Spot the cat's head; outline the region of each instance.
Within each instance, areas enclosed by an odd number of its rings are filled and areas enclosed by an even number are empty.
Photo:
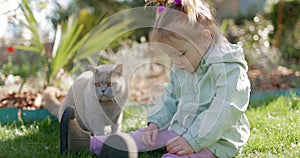
[[[124,79],[122,75],[122,64],[117,64],[119,65],[101,65],[96,67],[89,65],[89,69],[93,72],[94,76],[94,83],[97,96],[100,102],[101,101],[106,101],[114,99],[117,96],[123,95],[123,94],[125,90],[125,84]]]

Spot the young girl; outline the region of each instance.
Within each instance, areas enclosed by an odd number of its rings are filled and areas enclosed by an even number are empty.
[[[70,144],[80,144],[79,138],[87,138],[84,146],[89,146],[91,151],[97,154],[101,154],[108,153],[110,158],[118,152],[108,152],[112,149],[106,146],[114,146],[119,143],[106,145],[117,141],[124,142],[122,148],[131,151],[129,155],[137,151],[144,151],[151,150],[166,146],[167,152],[161,157],[193,158],[228,157],[232,157],[238,153],[248,140],[250,132],[249,123],[245,114],[248,105],[250,92],[250,83],[247,76],[247,64],[244,58],[243,50],[239,46],[229,43],[224,37],[219,30],[213,19],[210,9],[207,4],[200,0],[175,0],[174,2],[162,1],[157,0],[160,6],[156,22],[153,29],[150,34],[150,40],[153,46],[157,47],[171,57],[173,64],[170,76],[170,83],[165,89],[163,94],[159,97],[155,106],[149,115],[147,128],[129,133],[129,137],[123,134],[110,136],[91,136],[86,132],[83,131],[71,120],[68,125],[70,133],[67,139]],[[67,147],[76,150],[81,147],[78,146],[74,147]]]

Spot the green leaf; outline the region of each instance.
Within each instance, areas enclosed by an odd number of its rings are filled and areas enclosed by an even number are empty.
[[[129,19],[121,22],[117,24],[113,24],[113,22],[109,22],[101,23],[97,29],[92,32],[90,37],[86,40],[80,49],[77,55],[77,59],[81,59],[105,49],[110,43],[118,38],[128,31],[126,28],[132,21]]]
[[[41,52],[39,48],[32,46],[17,45],[13,46],[17,49],[27,51],[38,53],[40,53]]]
[[[84,26],[82,25],[78,26],[78,22],[76,21],[75,21],[70,28],[70,29],[67,28],[68,24],[63,24],[62,29],[63,27],[62,37],[59,42],[59,47],[53,60],[51,64],[51,69],[50,76],[53,77],[58,71],[60,69],[72,62],[71,59],[76,53],[79,48],[88,35],[89,34],[83,35],[82,34],[82,33]],[[79,36],[83,36],[83,38],[79,38],[81,37]]]

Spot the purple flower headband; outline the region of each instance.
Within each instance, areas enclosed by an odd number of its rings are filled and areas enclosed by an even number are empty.
[[[158,9],[158,13],[160,13],[167,7],[165,6],[159,6]],[[174,0],[174,3],[177,5],[182,5],[182,1],[180,0]]]
[[[197,1],[188,0],[182,1],[184,0],[144,0],[147,2],[145,6],[145,7],[150,4],[155,4],[158,6],[157,11],[159,13],[163,12],[169,5],[168,4],[169,2],[174,4],[179,7],[183,7],[182,8],[187,15],[189,19],[190,22],[194,23],[197,21],[208,22],[206,23],[211,24],[213,20],[212,13],[211,13],[209,5],[203,0],[195,0]]]
[[[182,3],[182,1],[180,0],[174,0],[174,3],[177,5],[181,5]]]

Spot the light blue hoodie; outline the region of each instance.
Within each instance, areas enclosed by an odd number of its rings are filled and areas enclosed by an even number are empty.
[[[247,141],[249,137],[250,131],[249,123],[245,113],[248,106],[250,94],[250,83],[247,74],[247,64],[244,58],[244,54],[242,48],[237,45],[229,44],[220,49],[217,45],[212,46],[202,60],[199,66],[193,74],[179,69],[173,65],[170,77],[170,83],[165,89],[163,94],[159,97],[154,107],[150,112],[147,122],[152,122],[158,125],[159,130],[169,129],[184,137],[193,148],[195,152],[199,152],[201,149],[208,148],[218,157],[231,157],[235,155]]]

